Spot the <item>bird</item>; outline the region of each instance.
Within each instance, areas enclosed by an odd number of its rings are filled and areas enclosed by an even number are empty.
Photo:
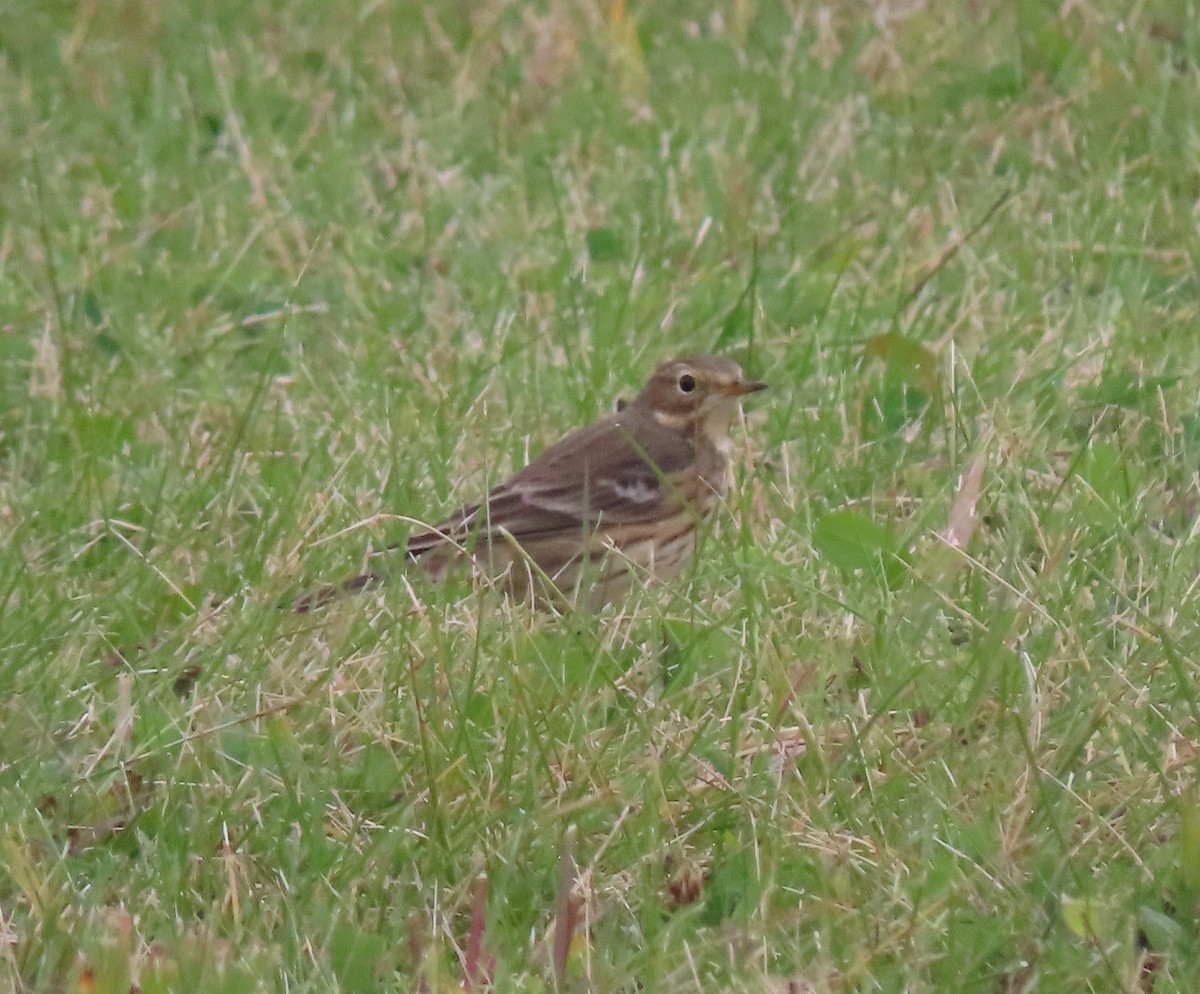
[[[695,354],[660,363],[635,399],[592,424],[569,433],[475,503],[465,504],[435,527],[419,530],[397,547],[436,580],[459,563],[492,580],[515,600],[527,600],[537,606],[596,610],[628,593],[633,587],[675,577],[695,555],[698,529],[725,497],[730,481],[731,426],[743,397],[767,388],[764,382],[747,379],[737,362],[718,356]],[[292,602],[295,613],[306,613],[340,596],[375,586],[388,578],[384,572],[372,571],[311,591]]]

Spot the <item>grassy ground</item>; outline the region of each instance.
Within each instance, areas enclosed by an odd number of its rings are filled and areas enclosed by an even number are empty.
[[[0,662],[0,988],[22,991],[317,991],[454,990],[490,973],[498,991],[1147,991],[1190,991],[1200,970],[1200,798],[1195,783],[1200,647],[1196,632],[1200,203],[1200,12],[1186,3],[779,4],[581,3],[57,3],[11,0],[0,19]],[[656,360],[698,349],[732,355],[772,383],[739,430],[739,482],[693,576],[591,621],[533,615],[470,587],[393,588],[300,619],[276,608],[281,598],[356,570],[365,552],[405,534],[400,515],[436,516],[635,389]]]

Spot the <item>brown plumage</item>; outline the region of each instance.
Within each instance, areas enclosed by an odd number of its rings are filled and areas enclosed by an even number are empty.
[[[623,409],[564,437],[477,503],[466,505],[433,529],[412,535],[404,547],[408,558],[421,563],[435,578],[460,561],[498,581],[516,598],[596,608],[620,596],[632,586],[678,574],[695,551],[696,529],[727,491],[729,430],[741,397],[766,386],[746,379],[737,363],[717,357],[695,355],[660,364],[636,399]],[[294,602],[296,612],[307,612],[345,591],[361,590],[386,578],[374,571],[309,593]]]

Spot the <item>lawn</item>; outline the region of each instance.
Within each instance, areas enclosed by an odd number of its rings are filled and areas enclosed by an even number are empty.
[[[1200,482],[1200,12],[1190,3],[611,2],[9,1],[0,12],[0,565],[0,989],[17,992],[494,991],[701,992],[1192,991],[1200,971],[1200,636]],[[728,355],[768,382],[735,430],[735,484],[689,573],[593,616],[540,614],[461,579],[436,586],[412,576],[301,617],[285,609],[296,593],[358,571],[367,555],[482,492],[558,437],[634,394],[657,361],[693,351]]]

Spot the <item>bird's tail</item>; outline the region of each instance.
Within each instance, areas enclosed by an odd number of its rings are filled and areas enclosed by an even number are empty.
[[[395,543],[371,553],[369,558],[390,557],[402,551],[405,564],[419,560],[427,573],[436,579],[444,573],[449,561],[462,551],[462,546],[445,532],[437,529],[428,529],[411,536],[404,542]],[[390,573],[383,570],[372,570],[333,584],[328,584],[295,598],[291,605],[294,613],[305,614],[324,606],[341,596],[353,594],[382,585],[389,579]]]
[[[382,584],[387,578],[386,574],[376,571],[357,575],[336,584],[328,584],[297,597],[292,603],[292,611],[297,614],[305,614],[324,606],[341,596],[356,593]]]

